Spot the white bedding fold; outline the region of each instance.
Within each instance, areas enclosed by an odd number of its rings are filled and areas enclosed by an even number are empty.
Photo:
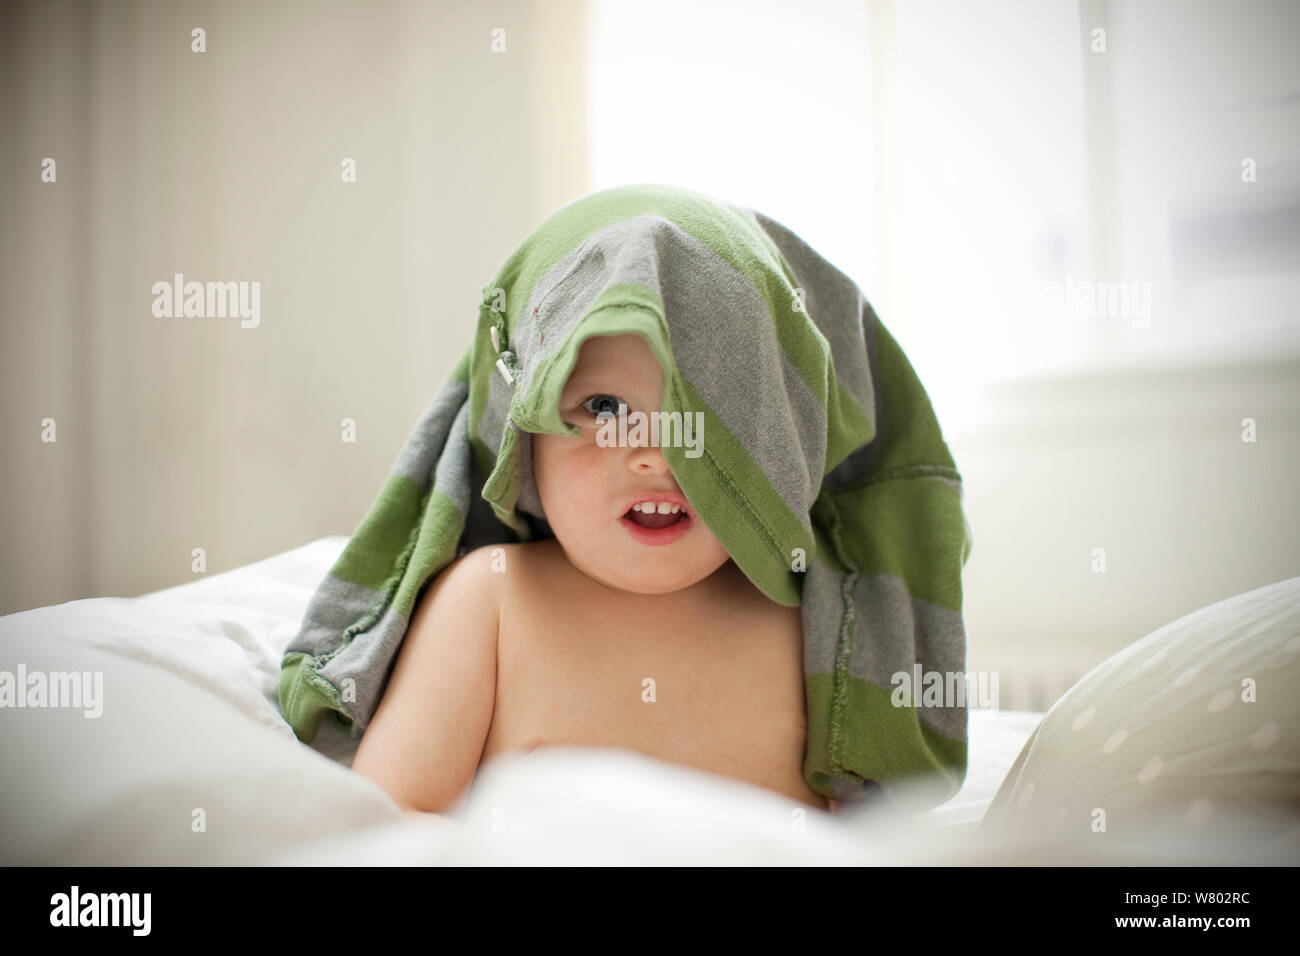
[[[879,856],[881,843],[852,837],[866,825],[862,819],[826,817],[811,811],[798,829],[788,801],[758,788],[628,752],[556,750],[506,757],[484,768],[454,820],[419,825],[408,822],[381,788],[347,769],[358,742],[327,722],[313,747],[300,743],[277,711],[278,660],[295,632],[314,587],[347,540],[337,535],[226,573],[136,598],[96,598],[0,617],[0,670],[93,671],[103,674],[103,714],[91,719],[70,708],[0,709],[0,863],[87,865],[215,864],[283,861],[452,863],[556,859],[619,862],[864,862],[862,847]],[[1041,714],[970,713],[970,768],[961,793],[915,820],[919,829],[946,828],[948,842],[974,827]]]

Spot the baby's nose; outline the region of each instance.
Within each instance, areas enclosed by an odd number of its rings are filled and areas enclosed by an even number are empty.
[[[639,474],[665,474],[669,469],[667,461],[659,447],[653,446],[629,447],[628,465],[630,469]]]

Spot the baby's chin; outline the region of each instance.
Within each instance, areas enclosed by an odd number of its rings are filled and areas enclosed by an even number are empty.
[[[611,588],[634,594],[650,596],[671,594],[693,586],[709,576],[708,573],[684,574],[680,568],[662,571],[657,571],[646,568],[638,570],[624,569],[621,573],[613,575],[585,573]]]
[[[666,554],[632,560],[614,557],[588,562],[580,570],[589,577],[610,588],[634,594],[650,596],[671,594],[692,587],[710,576],[718,568],[711,566],[693,566],[679,555],[671,556]],[[617,568],[616,572],[592,570],[592,564],[600,568]]]
[[[699,582],[703,577],[683,581],[677,580],[652,580],[648,578],[639,580],[605,580],[604,583],[613,588],[633,594],[648,596],[672,594],[684,590]]]

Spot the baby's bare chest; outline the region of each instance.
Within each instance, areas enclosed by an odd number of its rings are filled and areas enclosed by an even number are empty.
[[[499,635],[497,699],[483,759],[499,751],[561,745],[629,747],[660,758],[776,786],[798,787],[805,735],[802,634],[798,609],[773,605],[757,614],[753,607],[720,609],[705,615],[675,615],[659,619],[644,614],[620,613],[616,605],[595,609],[569,606],[533,596],[527,614],[503,613]]]

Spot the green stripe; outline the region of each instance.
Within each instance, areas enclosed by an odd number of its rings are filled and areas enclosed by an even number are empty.
[[[488,330],[493,326],[494,314],[486,301],[481,307],[476,337],[472,346],[468,363],[472,376],[469,392],[469,438],[475,461],[482,474],[489,474],[494,466],[492,453],[480,436],[480,425],[489,395],[490,375],[500,374],[495,367],[497,357],[491,346]]]
[[[882,475],[895,468],[914,465],[938,466],[955,469],[955,465],[926,392],[909,361],[892,336],[882,324],[876,323],[877,364],[876,373],[876,387],[885,406],[883,412],[888,421],[882,427],[882,447],[872,466],[873,475]],[[960,478],[955,470],[948,477]]]
[[[924,774],[936,775],[916,784],[920,791],[931,787],[930,799],[940,803],[958,791],[965,777],[968,752],[967,741],[944,737],[921,724],[913,707],[894,707],[890,700],[892,688],[880,688],[868,681],[843,674],[840,681],[843,697],[839,709],[841,723],[836,739],[838,747],[832,758],[830,718],[836,680],[834,674],[810,674],[804,682],[809,716],[804,770],[805,780],[813,788],[823,792],[829,789],[830,778],[859,776],[896,785],[904,778]]]
[[[829,413],[826,455],[823,474],[827,474],[858,448],[876,437],[876,429],[869,416],[837,382],[832,394],[833,405]]]
[[[777,290],[769,290],[765,279],[768,274],[758,268],[743,272],[751,283],[765,298],[777,324],[778,339],[791,362],[813,391],[827,415],[828,427],[826,455],[823,474],[828,473],[852,452],[875,437],[876,430],[872,423],[873,409],[863,409],[851,394],[840,385],[836,376],[830,345],[809,315],[794,309],[794,298],[784,288],[776,301],[772,297]],[[792,288],[798,288],[798,278],[787,269],[779,248],[757,223],[752,223],[756,240],[766,249],[769,259],[766,268],[784,275]],[[824,365],[829,380],[823,384],[821,372]],[[866,360],[866,346],[864,342],[862,358]]]
[[[279,701],[285,718],[301,741],[311,743],[317,732],[321,718],[327,713],[342,707],[337,690],[311,669],[309,655],[301,652],[291,652],[283,658],[279,686]]]
[[[413,527],[418,523],[425,493],[420,486],[406,476],[396,474],[389,476],[375,502],[352,536],[330,573],[341,579],[377,592],[383,591],[394,570],[394,559],[405,550]]]
[[[462,518],[456,502],[441,491],[435,489],[431,495],[415,545],[393,602],[393,609],[409,620],[420,591],[424,584],[453,559],[463,528]]]
[[[490,472],[481,492],[482,498],[489,502],[498,520],[512,531],[521,542],[531,540],[532,532],[525,519],[514,510],[517,501],[522,489],[522,469],[515,428],[507,427],[504,434],[503,442],[495,467]]]
[[[792,607],[801,604],[802,574],[792,570],[794,548],[801,548],[807,556],[815,550],[813,540],[739,440],[721,422],[688,381],[681,381],[686,407],[705,411],[703,456],[693,459],[685,457],[686,448],[666,447],[662,450],[681,486],[700,514],[709,516],[708,527],[755,584],[772,600]]]
[[[937,478],[911,477],[869,483],[856,489],[829,493],[841,521],[841,540],[851,552],[848,556],[862,575],[891,574],[903,579],[911,595],[960,613],[962,597],[961,573],[965,536],[965,524],[958,492]]]

